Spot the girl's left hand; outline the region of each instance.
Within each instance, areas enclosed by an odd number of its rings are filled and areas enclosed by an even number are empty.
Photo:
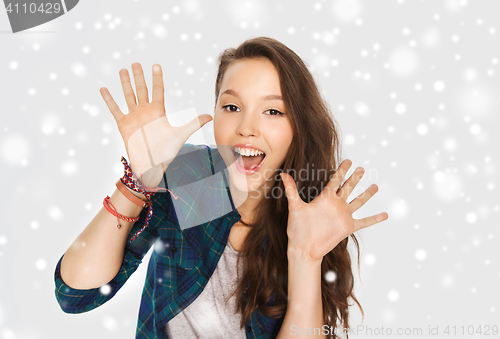
[[[348,204],[346,200],[365,172],[362,167],[357,168],[351,177],[340,187],[341,183],[352,164],[350,160],[346,159],[341,164],[321,193],[309,203],[304,202],[299,195],[293,179],[289,174],[281,173],[288,201],[289,213],[287,229],[288,241],[288,248],[300,249],[312,263],[321,261],[325,255],[335,248],[338,243],[356,231],[386,220],[389,216],[385,212],[361,219],[353,219],[352,214],[367,202],[378,190],[378,186],[374,184]]]

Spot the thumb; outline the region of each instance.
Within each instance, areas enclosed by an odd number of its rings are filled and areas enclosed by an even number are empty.
[[[204,125],[210,121],[212,120],[212,116],[208,114],[203,114],[199,116],[198,116],[189,122],[179,128],[181,129],[183,138],[186,140],[194,133]]]
[[[301,199],[297,191],[297,190],[294,179],[288,174],[284,172],[280,173],[281,178],[285,187],[286,196],[289,202],[289,204],[301,202]]]

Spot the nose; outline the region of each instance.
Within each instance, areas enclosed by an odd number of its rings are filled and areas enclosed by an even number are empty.
[[[237,127],[236,132],[239,135],[243,137],[257,137],[259,133],[258,132],[257,119],[253,113],[249,112],[243,112],[243,113],[238,116],[240,116],[240,120]]]

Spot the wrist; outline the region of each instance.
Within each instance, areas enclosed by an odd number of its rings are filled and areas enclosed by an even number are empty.
[[[317,266],[317,265],[321,266],[322,260],[323,258],[316,260],[312,259],[306,250],[292,245],[288,245],[287,250],[287,254],[288,260],[289,262],[305,264],[306,265]]]
[[[123,183],[122,179],[119,179],[115,184],[119,191],[129,200],[135,204],[143,208],[150,204],[150,199],[147,198],[146,195],[141,192],[137,192],[128,186]]]
[[[134,176],[140,184],[146,188],[156,188],[161,184],[165,171],[165,170],[157,167],[153,167],[144,172],[140,172],[136,173],[137,172],[133,171]]]

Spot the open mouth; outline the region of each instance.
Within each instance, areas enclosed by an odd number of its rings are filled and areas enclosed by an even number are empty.
[[[262,165],[265,159],[266,155],[265,153],[261,151],[254,148],[246,147],[237,147],[232,147],[232,151],[237,169],[241,172],[245,174],[252,174],[256,172]]]

